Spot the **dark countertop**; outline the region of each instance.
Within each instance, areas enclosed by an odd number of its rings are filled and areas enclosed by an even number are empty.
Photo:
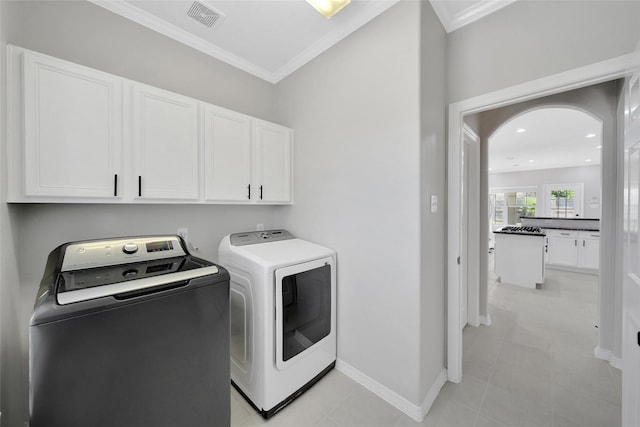
[[[493,233],[500,234],[516,235],[540,237],[545,237],[547,233],[541,232],[537,233],[529,232],[523,232],[509,231],[495,230],[497,231],[493,231]]]
[[[597,232],[601,231],[599,229],[589,228],[573,228],[561,227],[555,226],[557,227],[550,226],[546,226],[542,228],[549,229],[574,231],[588,231]]]
[[[600,221],[600,219],[596,218],[586,218],[582,217],[570,218],[547,217],[544,217],[537,216],[533,217],[521,217],[521,219],[525,218],[530,219],[537,219],[564,220],[577,220]]]

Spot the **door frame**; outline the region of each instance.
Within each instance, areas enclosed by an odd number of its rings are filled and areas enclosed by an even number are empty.
[[[474,177],[480,172],[480,148],[479,137],[468,125],[463,123],[463,139],[464,145],[463,156],[463,205],[461,210],[463,233],[469,238],[462,242],[460,268],[460,287],[461,291],[460,306],[462,311],[460,328],[464,329],[465,325],[469,324],[476,327],[480,325],[479,274],[480,273],[477,254],[480,243],[479,201],[480,193],[479,180],[475,179],[470,180],[469,176]]]
[[[640,55],[632,53],[528,82],[464,100],[449,105],[448,140],[448,168],[447,177],[448,202],[447,297],[447,375],[450,382],[459,383],[462,379],[462,337],[460,303],[462,276],[458,257],[465,255],[462,251],[467,245],[468,236],[463,233],[464,216],[462,212],[464,192],[464,135],[463,130],[464,116],[517,103],[593,85],[625,76],[630,70],[640,67]],[[478,251],[468,251],[468,256],[480,257]]]

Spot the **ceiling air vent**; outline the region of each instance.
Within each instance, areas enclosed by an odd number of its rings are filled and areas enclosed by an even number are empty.
[[[217,23],[221,22],[225,15],[197,1],[195,1],[192,5],[187,13],[187,15],[193,18],[208,27],[214,27]]]

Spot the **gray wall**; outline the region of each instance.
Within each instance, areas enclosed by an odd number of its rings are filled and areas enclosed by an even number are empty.
[[[537,188],[539,210],[535,211],[537,216],[547,216],[543,209],[544,201],[542,197],[545,184],[563,184],[584,183],[583,196],[584,203],[581,217],[586,218],[600,218],[600,203],[597,208],[590,206],[591,198],[596,197],[599,201],[601,198],[601,169],[599,165],[591,165],[593,166],[573,167],[503,173],[490,173],[488,183],[489,188],[533,186]]]
[[[6,51],[4,43],[0,43],[0,225],[0,408],[3,413],[2,417],[4,425],[21,425],[22,413],[15,417],[16,412],[26,412],[26,402],[24,398],[26,391],[26,383],[24,379],[23,363],[24,357],[21,343],[22,335],[20,308],[20,291],[17,254],[19,246],[17,225],[20,209],[9,210],[5,202],[7,189],[5,152],[6,112]],[[7,25],[7,16],[0,6],[0,40],[5,40]]]
[[[482,19],[449,34],[447,47],[448,96],[449,102],[454,102],[594,63],[627,54],[633,51],[640,39],[640,1],[518,1]]]
[[[446,144],[445,139],[446,107],[446,87],[443,83],[447,81],[446,64],[446,35],[432,7],[424,1],[421,8],[420,83],[420,160],[420,205],[421,218],[419,234],[421,247],[420,260],[420,341],[420,398],[424,399],[437,376],[446,364],[446,215],[447,198],[446,189]],[[438,212],[431,213],[431,195],[438,197]]]
[[[335,249],[338,255],[338,358],[416,405],[421,404],[420,389],[420,249],[420,2],[400,2],[383,14],[278,84],[279,108],[283,120],[296,130],[295,167],[295,205],[280,208],[279,221],[282,226]],[[433,342],[433,351],[441,354],[442,342]],[[445,328],[441,319],[433,328]],[[441,247],[443,242],[436,239],[432,245]]]
[[[47,253],[56,246],[67,241],[87,238],[150,233],[175,233],[178,227],[189,227],[190,238],[200,249],[197,255],[216,260],[219,240],[227,233],[256,228],[257,222],[271,228],[274,223],[275,208],[262,206],[207,206],[59,205],[55,204],[9,205],[2,203],[0,213],[1,280],[2,370],[1,397],[3,426],[22,426],[27,417],[27,387],[28,321]],[[271,121],[275,118],[274,99],[274,86],[90,3],[77,1],[17,1],[1,1],[0,6],[2,17],[2,63],[6,57],[4,48],[6,43],[13,44],[179,93]],[[6,178],[3,174],[1,196],[6,201]],[[2,157],[2,173],[6,173],[6,158]],[[5,152],[6,141],[3,133],[1,154]]]

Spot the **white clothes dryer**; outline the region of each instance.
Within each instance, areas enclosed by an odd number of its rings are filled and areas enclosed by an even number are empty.
[[[269,418],[313,385],[335,366],[336,356],[336,255],[333,250],[296,238],[284,229],[231,234],[223,238],[219,247],[219,263],[230,272],[231,357],[231,383],[264,418]]]

